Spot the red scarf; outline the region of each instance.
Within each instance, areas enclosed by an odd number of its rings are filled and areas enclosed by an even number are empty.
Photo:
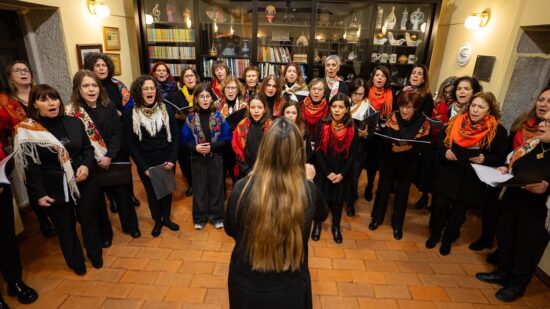
[[[2,119],[1,127],[5,129],[10,129],[18,123],[27,118],[27,115],[24,109],[22,108],[21,103],[8,94],[6,93],[0,93],[0,116]]]
[[[450,149],[453,142],[454,142],[460,146],[466,148],[477,146],[481,148],[490,145],[496,134],[498,122],[494,116],[490,115],[485,116],[480,123],[476,124],[472,123],[468,113],[464,113],[456,116],[449,120],[446,132],[446,136],[444,142],[445,146]]]
[[[538,119],[534,117],[524,122],[521,128],[515,133],[513,141],[513,149],[515,149],[521,146],[528,140],[536,136],[538,132]]]
[[[385,89],[383,88],[379,89],[373,86],[369,90],[368,96],[368,100],[376,111],[381,111],[381,117],[387,118],[392,113],[392,109],[393,99],[391,88]]]
[[[212,80],[211,85],[212,89],[217,97],[217,99],[221,98],[222,97],[222,93],[221,84],[215,77]]]
[[[327,116],[328,110],[328,102],[326,98],[323,98],[321,102],[317,104],[314,104],[310,96],[308,96],[303,100],[302,107],[302,116],[306,125],[307,130],[308,130],[313,138],[317,137],[317,125],[319,121]]]
[[[326,156],[328,149],[332,149],[334,156],[344,151],[346,152],[346,158],[349,157],[349,151],[355,135],[354,129],[353,125],[345,126],[342,124],[337,124],[333,122],[331,123],[324,123],[321,129],[321,133],[320,144],[317,149],[323,152]]]
[[[232,145],[233,150],[237,159],[243,161],[245,160],[244,154],[244,150],[246,146],[249,129],[250,129],[251,121],[249,117],[247,117],[241,120],[233,132]],[[265,133],[269,128],[272,122],[271,119],[266,119],[266,120],[263,126],[263,133]],[[239,168],[236,163],[234,170],[235,175],[239,175]]]

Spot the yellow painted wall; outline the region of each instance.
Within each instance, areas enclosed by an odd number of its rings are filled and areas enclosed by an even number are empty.
[[[120,79],[128,86],[140,73],[136,32],[134,19],[133,0],[109,0],[103,1],[109,6],[111,14],[108,18],[103,19],[93,16],[87,11],[87,0],[25,0],[28,2],[50,6],[59,8],[62,26],[64,33],[65,44],[71,76],[78,71],[76,48],[76,44],[88,44],[99,43],[103,44],[103,26],[114,27],[119,28],[120,33],[121,47],[121,51],[103,51],[110,53],[116,53],[121,55],[121,66],[122,76],[115,76]]]

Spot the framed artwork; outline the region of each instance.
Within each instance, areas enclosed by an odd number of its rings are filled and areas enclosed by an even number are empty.
[[[111,58],[115,68],[114,71],[114,75],[117,76],[121,75],[121,59],[120,54],[105,53]]]
[[[100,44],[77,44],[76,47],[79,69],[83,69],[84,67],[84,60],[87,54],[94,52],[101,53],[103,52],[102,45]]]
[[[113,27],[103,27],[103,33],[105,50],[108,51],[119,51],[120,49],[120,37],[119,28]]]

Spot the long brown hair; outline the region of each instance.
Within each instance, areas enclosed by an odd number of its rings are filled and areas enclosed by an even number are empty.
[[[436,98],[434,100],[437,104],[445,99],[444,93],[446,88],[450,86],[452,88],[453,84],[456,79],[456,77],[455,76],[451,76],[447,78],[441,83],[441,84],[437,92]],[[451,90],[451,94],[452,93],[454,89]]]
[[[95,73],[89,70],[84,69],[79,71],[75,74],[73,78],[73,82],[71,98],[71,104],[75,110],[79,109],[80,105],[79,105],[81,101],[83,101],[82,97],[80,93],[80,87],[82,83],[84,77],[89,77],[93,79],[97,83],[99,90],[98,103],[104,106],[107,106],[109,102],[109,99],[104,89],[100,80]]]
[[[414,69],[417,68],[421,68],[423,72],[423,77],[424,81],[423,82],[419,87],[418,89],[421,95],[422,96],[427,95],[431,95],[429,87],[429,81],[428,70],[426,66],[426,65],[421,64],[417,64],[412,67],[412,68],[407,77],[407,84],[411,86],[410,81],[411,76]]]
[[[247,203],[247,207],[243,208],[245,221],[244,246],[248,262],[253,270],[265,272],[273,271],[278,272],[299,270],[305,254],[303,246],[303,230],[305,226],[305,213],[312,203],[308,193],[305,171],[306,156],[305,147],[302,136],[297,126],[284,117],[279,117],[265,134],[260,145],[257,158],[250,176],[246,183],[237,203],[238,207],[242,207],[243,203]]]
[[[536,101],[533,106],[528,112],[524,113],[517,118],[512,125],[510,131],[513,132],[520,130],[523,126],[525,122],[532,118],[536,117]],[[550,90],[550,86],[546,87],[540,91],[536,98],[537,102],[539,100],[538,99],[542,94],[543,93],[549,90]]]
[[[295,82],[295,84],[301,86],[305,84],[305,82],[303,79],[301,68],[301,66],[295,63],[291,62],[285,66],[283,70],[283,74],[281,76],[281,83],[282,85],[286,85],[287,81],[286,80],[286,73],[289,67],[295,67],[295,68],[297,72],[297,78]]]
[[[302,116],[301,105],[299,102],[291,101],[287,101],[285,100],[280,110],[280,116],[284,116],[284,113],[286,109],[292,106],[296,108],[297,112],[297,116],[295,122],[294,122],[298,127],[302,133],[305,133],[305,123]]]

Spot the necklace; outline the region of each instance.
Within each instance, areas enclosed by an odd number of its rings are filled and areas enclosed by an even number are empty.
[[[550,150],[550,149],[546,149],[545,151],[544,146],[544,145],[545,144],[541,143],[542,152],[537,154],[536,153],[536,158],[538,159],[542,159],[544,158],[544,154],[548,151]]]

